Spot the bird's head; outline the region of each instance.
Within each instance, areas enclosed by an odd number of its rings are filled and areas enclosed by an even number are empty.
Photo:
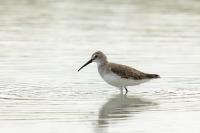
[[[95,62],[99,65],[103,63],[107,62],[107,58],[105,54],[103,52],[99,51],[98,51],[94,53],[93,52],[91,59],[82,66],[78,71],[79,71],[83,68],[89,64],[93,62]]]

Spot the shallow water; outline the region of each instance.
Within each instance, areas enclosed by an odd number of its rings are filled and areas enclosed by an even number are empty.
[[[1,132],[8,133],[62,133],[66,132],[109,133],[131,133],[135,132],[146,133],[152,132],[157,133],[189,133],[187,132],[199,133],[200,111],[200,31],[200,2],[196,0],[181,0],[176,2],[171,0],[166,1],[162,0],[153,2],[142,0],[126,1],[115,0],[107,1],[87,0],[83,1],[79,0],[46,0],[20,1],[16,0],[2,1],[0,3],[0,100],[0,122]],[[106,84],[99,76],[95,64],[92,64],[77,73],[77,69],[90,58],[91,54],[97,50],[103,50],[111,61],[129,65],[146,72],[160,74],[162,78],[137,86],[128,88],[129,92],[127,96],[119,95],[119,91],[113,87]]]

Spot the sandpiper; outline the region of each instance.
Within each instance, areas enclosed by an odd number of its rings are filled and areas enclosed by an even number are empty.
[[[93,62],[95,62],[97,63],[98,71],[103,80],[109,84],[116,87],[120,89],[121,93],[123,93],[123,89],[126,89],[126,95],[128,91],[127,86],[134,86],[148,81],[155,78],[160,78],[160,76],[156,74],[151,74],[145,73],[128,66],[114,63],[108,62],[106,55],[102,52],[100,51],[98,51],[93,54],[92,55],[91,59],[82,66],[78,71],[79,71],[84,67]]]

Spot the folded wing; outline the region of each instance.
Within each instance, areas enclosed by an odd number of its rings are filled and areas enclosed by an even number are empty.
[[[129,79],[139,80],[146,79],[159,78],[160,76],[156,74],[151,74],[145,73],[135,69],[128,66],[123,65],[119,64],[111,63],[109,65],[109,69],[114,73],[118,75],[122,78]]]

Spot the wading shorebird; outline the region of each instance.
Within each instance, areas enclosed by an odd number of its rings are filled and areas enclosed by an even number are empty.
[[[156,78],[160,78],[160,76],[156,74],[151,74],[145,73],[128,66],[114,63],[112,63],[108,61],[106,56],[103,52],[99,51],[98,51],[93,54],[92,55],[91,59],[82,66],[78,71],[79,71],[90,63],[95,62],[97,63],[98,71],[100,75],[103,79],[107,83],[120,89],[120,90],[123,95],[123,89],[126,89],[126,95],[128,91],[127,86],[131,86],[140,85],[138,84],[144,83],[152,79]]]

